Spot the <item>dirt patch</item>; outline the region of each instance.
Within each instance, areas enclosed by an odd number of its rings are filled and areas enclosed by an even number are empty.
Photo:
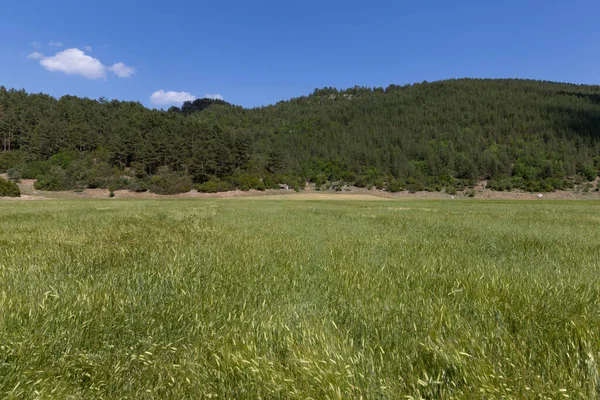
[[[485,189],[485,181],[481,181],[475,188],[475,198],[467,197],[463,191],[451,196],[447,193],[422,191],[414,193],[405,192],[392,193],[376,189],[357,188],[352,187],[342,192],[328,191],[316,191],[308,185],[307,190],[297,193],[291,190],[270,190],[260,191],[256,190],[244,191],[239,190],[217,193],[200,193],[195,190],[185,193],[174,195],[159,195],[148,192],[138,193],[125,190],[116,190],[114,199],[176,199],[195,198],[204,199],[249,198],[260,198],[278,200],[374,200],[397,199],[421,199],[454,200],[464,199],[487,200],[600,200],[600,192],[592,191],[588,192],[576,191],[559,191],[541,194],[517,191],[507,192],[499,192]],[[88,189],[78,192],[72,191],[52,192],[35,190],[33,179],[25,179],[18,183],[22,194],[21,198],[11,198],[11,200],[41,200],[91,198],[109,198],[109,191],[105,189]],[[596,179],[594,186],[598,186],[600,179]],[[6,173],[1,176],[7,179]]]

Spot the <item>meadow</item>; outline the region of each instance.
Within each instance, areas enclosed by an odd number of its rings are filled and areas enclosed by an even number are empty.
[[[69,200],[0,202],[0,398],[55,399],[202,399],[206,398],[265,399],[391,399],[510,398],[521,399],[600,399],[600,202],[383,200],[379,201],[299,201],[254,199],[166,200]]]

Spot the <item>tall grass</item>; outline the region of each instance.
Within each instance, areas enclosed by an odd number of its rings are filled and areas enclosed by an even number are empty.
[[[363,398],[368,399],[507,398],[600,398],[600,378],[597,364],[600,357],[600,203],[386,201],[382,202],[299,202],[245,199],[241,200],[80,201],[0,202],[0,398],[162,398],[185,399],[214,398]]]

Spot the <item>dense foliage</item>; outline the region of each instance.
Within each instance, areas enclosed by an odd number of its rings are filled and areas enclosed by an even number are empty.
[[[392,191],[411,190],[460,190],[482,179],[488,180],[488,187],[498,190],[550,191],[596,179],[600,168],[600,86],[585,86],[526,80],[478,80],[464,79],[374,89],[357,87],[341,91],[331,88],[315,90],[311,95],[260,108],[246,109],[218,100],[202,99],[163,111],[147,109],[140,103],[87,99],[65,96],[58,100],[46,95],[0,88],[0,137],[2,141],[0,172],[13,168],[24,178],[38,178],[38,188],[56,190],[89,187],[128,187],[134,190],[156,188],[157,192],[177,192],[195,184],[213,183],[199,187],[207,192],[231,187],[263,189],[287,184],[292,188],[301,188],[307,180],[321,188],[338,187],[348,184],[364,187],[376,186]],[[192,180],[164,191],[165,179],[180,178],[187,175]]]
[[[1,177],[0,178],[0,197],[20,197],[20,190],[17,184],[13,182],[9,181],[7,181]]]

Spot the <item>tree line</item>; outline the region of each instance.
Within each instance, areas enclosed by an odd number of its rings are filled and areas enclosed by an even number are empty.
[[[383,88],[318,89],[309,95],[263,107],[246,109],[221,100],[201,99],[165,111],[146,108],[141,103],[90,99],[65,96],[59,98],[0,87],[0,172],[8,172],[14,177],[37,179],[36,187],[48,190],[73,190],[96,187],[165,193],[177,193],[195,187],[203,191],[214,191],[277,188],[282,183],[301,190],[308,181],[320,188],[340,188],[346,185],[381,188],[390,191],[445,190],[450,193],[473,185],[480,180],[487,180],[490,188],[497,190],[549,191],[571,187],[596,179],[600,169],[600,87],[527,80],[489,80],[462,79]]]

